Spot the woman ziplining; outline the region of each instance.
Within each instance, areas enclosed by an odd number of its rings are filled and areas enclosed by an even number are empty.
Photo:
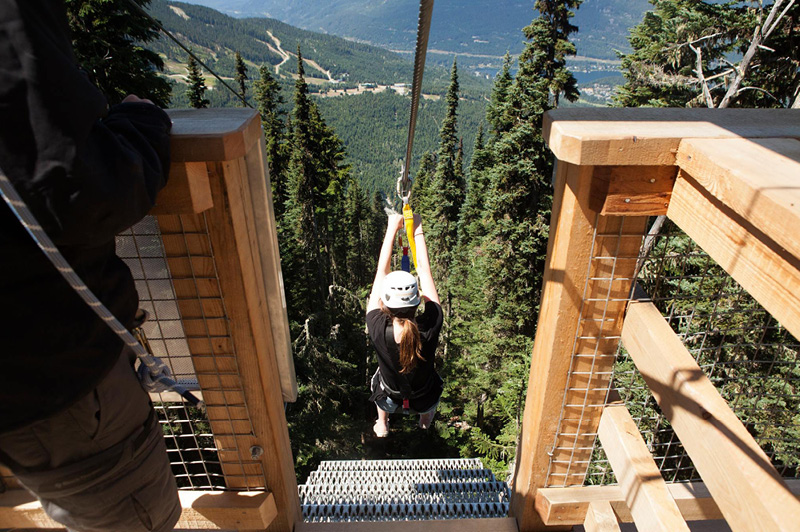
[[[413,215],[413,236],[416,247],[416,270],[419,280],[406,271],[389,271],[395,236],[405,222],[402,215],[390,214],[367,310],[366,319],[370,338],[377,352],[378,368],[372,379],[370,400],[376,403],[378,418],[372,430],[380,438],[387,437],[389,429],[388,415],[400,411],[407,414],[419,414],[419,428],[428,429],[434,417],[443,388],[443,383],[434,366],[436,350],[443,321],[443,313],[432,275],[420,217]],[[417,318],[417,307],[424,301],[424,312]]]
[[[443,322],[443,314],[432,275],[420,217],[413,214],[409,202],[411,184],[408,175],[428,39],[434,0],[420,0],[420,6],[411,97],[411,109],[406,154],[397,185],[397,192],[403,204],[402,215],[393,213],[389,215],[388,224],[367,309],[366,320],[370,337],[378,355],[378,368],[371,381],[372,394],[369,400],[376,403],[378,418],[372,429],[379,438],[387,437],[389,428],[388,415],[399,410],[406,414],[419,414],[419,427],[429,429],[435,414],[443,388],[443,382],[434,369],[435,355]],[[419,281],[407,271],[389,271],[395,236],[404,224]],[[418,307],[421,301],[425,301],[424,312],[416,318]]]

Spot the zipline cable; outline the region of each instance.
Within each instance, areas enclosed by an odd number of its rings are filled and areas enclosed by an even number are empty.
[[[397,192],[406,205],[410,194],[410,182],[408,175],[412,152],[415,129],[425,63],[434,2],[434,0],[420,0],[420,4],[414,67],[411,96],[411,106],[406,154],[397,185]]]
[[[397,192],[403,203],[402,211],[404,219],[405,229],[412,260],[416,267],[416,247],[414,239],[413,212],[409,202],[411,190],[411,183],[408,176],[412,153],[416,122],[427,50],[434,0],[420,0],[420,4],[411,97],[411,107],[406,154],[397,183]]]
[[[246,101],[245,97],[237,92],[230,86],[218,75],[175,37],[156,19],[140,6],[133,1],[135,0],[126,0],[130,5],[141,14],[146,17],[164,33],[169,38],[185,51],[189,56],[193,58],[205,69],[210,73],[231,92],[237,96],[246,107],[254,108]]]
[[[172,379],[169,369],[161,359],[150,354],[119,321],[110,311],[90,290],[69,264],[43,229],[4,172],[0,168],[0,193],[16,217],[56,269],[72,288],[97,315],[107,325],[134,351],[141,362],[138,373],[143,386],[149,391],[156,393],[168,390],[173,390],[202,410],[205,405],[187,389]]]

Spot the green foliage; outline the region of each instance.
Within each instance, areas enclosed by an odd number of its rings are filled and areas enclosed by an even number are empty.
[[[186,91],[186,95],[192,108],[207,108],[211,102],[204,97],[206,89],[205,80],[198,64],[194,58],[190,56],[187,66],[187,80],[190,86]]]
[[[242,102],[240,104],[242,107],[246,107],[244,103],[247,97],[246,86],[246,80],[248,79],[247,72],[247,68],[239,51],[237,51],[235,55],[235,80],[238,85],[239,90],[239,94],[241,97]]]
[[[569,23],[571,11],[579,2],[537,2],[541,15],[523,30],[529,42],[519,59],[519,71],[512,79],[509,57],[497,78],[487,115],[493,133],[485,147],[481,136],[473,156],[467,197],[460,221],[459,263],[454,270],[454,311],[452,340],[459,350],[448,376],[448,401],[463,406],[456,415],[480,430],[465,443],[465,453],[490,453],[487,458],[500,457],[499,450],[504,449],[502,465],[512,458],[506,451],[516,443],[528,374],[529,356],[537,315],[552,198],[550,179],[553,167],[541,133],[542,114],[557,105],[561,95],[574,100],[577,96],[575,80],[565,66],[565,57],[575,50],[566,38],[576,29]]]
[[[691,107],[708,105],[698,73],[698,52],[701,59],[703,77],[708,81],[709,98],[718,106],[732,79],[731,64],[746,52],[756,27],[764,21],[771,4],[761,6],[745,2],[717,2],[694,0],[651,0],[654,9],[646,14],[642,22],[631,30],[630,41],[634,52],[622,56],[622,65],[627,83],[617,91],[616,102],[622,106]],[[796,52],[800,27],[800,5],[794,5],[765,43],[767,47],[759,49],[731,105],[741,107],[789,107],[797,96],[800,85],[800,61]]]
[[[73,36],[73,47],[78,61],[87,72],[92,82],[104,93],[111,104],[119,103],[127,94],[135,94],[140,97],[150,99],[159,106],[166,107],[169,102],[171,88],[169,82],[158,74],[164,67],[163,60],[153,50],[142,47],[158,38],[158,29],[149,19],[133,8],[127,0],[66,0],[68,18]],[[133,0],[138,6],[147,6],[151,0]]]

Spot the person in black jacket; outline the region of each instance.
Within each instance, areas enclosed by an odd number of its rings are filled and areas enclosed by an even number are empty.
[[[72,530],[97,531],[171,530],[181,513],[175,481],[170,471],[163,438],[148,397],[135,377],[132,351],[87,306],[47,260],[4,202],[0,204],[0,460],[39,498],[49,515]],[[157,193],[166,183],[169,167],[169,117],[151,102],[132,96],[109,110],[105,98],[78,67],[72,51],[64,3],[51,0],[0,0],[0,167],[56,245],[84,282],[126,327],[131,327],[139,303],[131,272],[115,253],[115,235],[140,220],[153,207]]]
[[[406,271],[389,272],[394,237],[405,221],[401,215],[390,215],[367,310],[366,319],[371,340],[377,352],[378,368],[372,380],[372,395],[369,400],[376,402],[378,417],[372,431],[379,437],[388,436],[388,415],[397,411],[419,414],[419,427],[428,430],[434,417],[444,385],[434,366],[436,349],[443,322],[443,313],[432,275],[420,216],[414,215],[414,236],[416,247],[416,270],[420,281]],[[418,305],[425,301],[424,312],[416,318]]]

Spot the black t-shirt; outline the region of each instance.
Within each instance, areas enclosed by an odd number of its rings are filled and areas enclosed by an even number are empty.
[[[410,403],[411,409],[420,412],[428,411],[438,400],[442,391],[442,382],[435,370],[435,354],[443,321],[442,307],[437,303],[427,300],[424,313],[416,319],[420,334],[422,346],[421,355],[424,360],[418,362],[414,369],[404,375],[400,373],[399,351],[391,329],[391,318],[379,309],[368,312],[366,319],[371,341],[376,350],[380,373],[384,383],[390,390],[411,392]],[[370,400],[374,401],[391,396],[379,386],[375,386]],[[417,398],[415,392],[426,391]],[[392,396],[393,400],[402,400],[402,397]]]

